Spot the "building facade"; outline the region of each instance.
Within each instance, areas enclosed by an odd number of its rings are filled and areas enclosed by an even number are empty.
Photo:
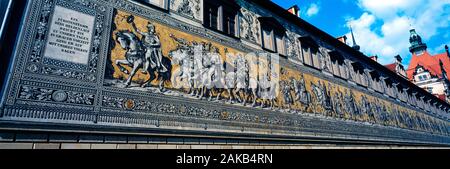
[[[9,72],[3,86],[0,114],[1,131],[17,136],[26,129],[43,134],[51,141],[52,132],[78,135],[76,142],[82,142],[86,131],[97,134],[91,135],[91,142],[108,139],[92,139],[102,134],[113,133],[126,137],[128,143],[136,137],[168,137],[181,138],[182,145],[187,140],[202,138],[218,138],[233,142],[230,138],[253,140],[283,140],[298,141],[305,137],[355,143],[360,141],[383,144],[405,144],[450,145],[449,105],[370,59],[354,48],[348,46],[271,2],[258,0],[151,0],[147,1],[127,0],[35,0],[27,1],[15,47],[11,55],[11,63],[8,67]]]
[[[393,58],[395,58],[395,62],[390,64],[384,65],[385,67],[393,72],[394,72],[398,75],[406,79],[407,79],[407,74],[405,69],[402,63],[402,59],[403,60],[400,55],[397,55]],[[374,56],[375,58],[378,56]]]
[[[450,100],[450,82],[447,73],[450,69],[450,57],[449,50],[447,45],[445,45],[445,52],[435,55],[431,55],[427,50],[427,45],[422,40],[419,34],[417,34],[416,30],[412,29],[410,32],[411,36],[410,37],[410,50],[412,57],[407,71],[408,79],[420,87],[431,93],[440,99],[449,102]]]

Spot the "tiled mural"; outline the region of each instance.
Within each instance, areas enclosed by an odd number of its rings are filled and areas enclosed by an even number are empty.
[[[276,63],[271,65],[270,60],[257,57],[248,57],[244,52],[189,33],[183,32],[155,21],[132,15],[123,11],[118,11],[114,17],[112,36],[114,42],[111,48],[110,63],[110,75],[106,75],[105,86],[158,93],[183,97],[187,99],[207,99],[211,101],[232,105],[238,105],[248,109],[261,109],[270,110],[282,113],[308,113],[337,118],[362,122],[414,129],[423,131],[446,132],[446,122],[414,111],[383,99],[374,97],[360,91],[345,87],[312,75]],[[203,55],[201,59],[194,56],[195,52],[211,53],[216,54],[211,56]],[[279,77],[277,80],[266,77]]]

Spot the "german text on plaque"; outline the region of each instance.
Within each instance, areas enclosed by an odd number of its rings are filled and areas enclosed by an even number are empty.
[[[89,57],[90,48],[93,29],[95,17],[76,11],[59,6],[55,6],[54,12],[50,27],[48,40],[46,46],[44,57],[64,61],[80,64],[87,64]]]

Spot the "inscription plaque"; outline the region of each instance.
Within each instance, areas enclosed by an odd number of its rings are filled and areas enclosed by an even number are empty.
[[[87,64],[89,59],[89,55],[92,35],[94,24],[95,17],[90,15],[63,7],[56,5],[50,27],[44,57],[53,59],[75,63],[80,64]]]

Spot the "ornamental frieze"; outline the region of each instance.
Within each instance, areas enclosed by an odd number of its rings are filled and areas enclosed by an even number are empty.
[[[104,127],[132,126],[142,128],[157,128],[194,126],[195,130],[204,131],[215,130],[238,133],[251,128],[252,134],[276,132],[277,134],[296,135],[301,132],[316,132],[337,133],[345,135],[368,135],[381,138],[416,139],[430,140],[450,136],[449,121],[433,115],[419,108],[428,109],[426,100],[416,99],[417,105],[412,105],[369,90],[363,85],[358,85],[352,80],[357,74],[353,71],[341,72],[349,78],[339,78],[332,75],[333,64],[329,53],[335,50],[322,40],[318,40],[317,60],[310,61],[318,64],[312,66],[304,64],[300,38],[310,34],[291,25],[285,34],[286,57],[254,47],[262,43],[259,17],[271,13],[241,0],[237,3],[244,6],[239,9],[239,37],[231,37],[199,26],[203,13],[201,0],[183,0],[171,1],[169,10],[162,10],[129,1],[115,0],[37,0],[31,2],[19,41],[11,70],[0,104],[0,120],[11,121],[31,121],[50,125],[55,122],[67,125],[86,124]],[[346,59],[341,67],[348,70],[353,70],[354,61]],[[193,20],[194,25],[171,16],[171,12]],[[362,79],[369,79],[370,71],[365,69]],[[432,112],[443,111],[436,108],[428,108]],[[311,35],[313,42],[317,38]],[[401,95],[406,92],[394,93]],[[371,86],[370,80],[366,85]]]

